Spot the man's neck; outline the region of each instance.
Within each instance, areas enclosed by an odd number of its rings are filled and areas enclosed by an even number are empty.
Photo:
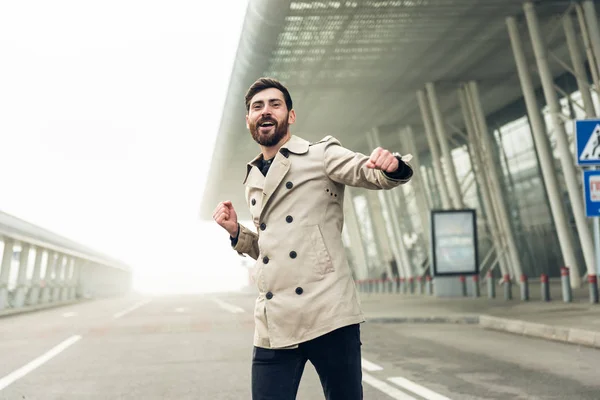
[[[291,137],[291,135],[289,131],[276,145],[267,147],[261,145],[261,151],[263,155],[263,159],[267,160],[272,159],[276,155],[279,150]]]

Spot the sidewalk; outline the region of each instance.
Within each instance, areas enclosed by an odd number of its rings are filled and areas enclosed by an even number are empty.
[[[387,293],[383,294],[360,293],[361,301],[368,322],[395,323],[411,322],[416,323],[465,323],[478,324],[481,328],[497,330],[546,339],[600,348],[600,304],[590,304],[587,286],[573,291],[571,303],[565,303],[562,298],[560,284],[556,282],[550,284],[551,294],[551,302],[542,302],[539,284],[530,284],[530,301],[521,301],[518,286],[513,286],[512,300],[504,300],[502,290],[496,289],[496,299],[487,299],[487,292],[483,285],[480,298],[438,298],[433,295],[416,295]]]

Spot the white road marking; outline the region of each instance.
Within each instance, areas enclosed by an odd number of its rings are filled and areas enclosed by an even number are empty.
[[[361,360],[362,364],[362,368],[366,370],[371,372],[374,371],[378,371],[383,370],[383,367],[382,367],[367,360],[363,358]]]
[[[150,302],[152,300],[143,300],[126,309],[115,314],[114,315],[113,317],[116,319],[121,317]]]
[[[222,301],[218,299],[212,299],[213,303],[214,302],[222,308],[230,312],[235,313],[244,313],[245,311],[241,308]]]
[[[76,342],[81,339],[81,335],[74,335],[56,346],[44,354],[6,376],[0,379],[0,391],[4,389],[17,380],[23,377],[48,361],[63,351]]]
[[[431,390],[407,379],[402,377],[391,377],[393,378],[388,378],[388,380],[399,386],[412,392],[422,397],[427,400],[451,400],[451,399],[438,393]]]
[[[385,382],[375,378],[367,373],[363,372],[362,380],[368,384],[391,397],[396,400],[417,400],[417,399],[401,391],[390,385]]]
[[[67,312],[62,315],[62,316],[66,318],[72,317],[77,315],[77,313],[75,312]]]

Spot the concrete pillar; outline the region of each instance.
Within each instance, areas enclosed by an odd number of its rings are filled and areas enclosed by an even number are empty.
[[[71,283],[71,276],[73,272],[73,257],[67,256],[65,262],[63,281],[61,286],[60,297],[60,301],[67,301],[69,298],[69,294]]]
[[[500,183],[497,165],[493,160],[492,153],[492,145],[484,113],[482,109],[478,88],[476,82],[472,81],[467,86],[469,95],[467,99],[472,105],[473,109],[478,125],[476,131],[479,131],[481,143],[483,147],[485,160],[487,161],[487,171],[490,178],[490,192],[492,196],[492,200],[495,204],[495,208],[498,213],[498,224],[504,233],[504,237],[506,241],[508,253],[511,263],[510,267],[514,274],[513,277],[520,283],[519,279],[522,274],[522,268],[521,261],[513,230],[506,208],[503,196],[503,191]]]
[[[527,1],[524,5],[525,14],[540,76],[544,93],[549,109],[556,140],[556,144],[567,187],[578,232],[587,268],[588,275],[596,275],[593,242],[587,223],[584,211],[583,197],[579,188],[579,178],[576,173],[574,160],[570,152],[568,140],[561,116],[561,109],[554,86],[552,75],[548,65],[545,45],[543,43],[538,21],[532,1]],[[569,265],[572,287],[579,287],[581,283],[578,265]]]
[[[505,259],[505,250],[498,226],[496,213],[491,198],[489,187],[489,182],[485,173],[485,166],[483,165],[482,156],[478,143],[477,136],[475,130],[475,118],[469,107],[465,87],[458,88],[458,97],[469,140],[469,144],[475,178],[479,187],[483,203],[482,205],[485,212],[488,225],[494,249],[498,258],[502,276],[507,275],[507,267]]]
[[[83,260],[75,258],[73,264],[73,271],[70,284],[69,291],[68,299],[73,300],[77,297],[77,293],[79,284],[81,269],[82,263],[83,265]]]
[[[64,276],[66,256],[64,254],[60,254],[57,259],[55,269],[55,273],[53,281],[51,300],[54,302],[60,301],[60,295],[62,288],[64,284]]]
[[[369,274],[368,267],[368,258],[363,244],[363,240],[360,231],[358,220],[354,203],[352,200],[352,193],[350,188],[346,186],[346,195],[347,197],[344,202],[345,225],[347,230],[351,245],[351,249],[354,255],[356,271],[355,272],[357,279],[362,280],[368,278]]]
[[[592,98],[587,78],[584,61],[581,54],[580,49],[577,42],[576,35],[572,18],[570,14],[566,14],[563,18],[563,27],[567,41],[567,43],[577,82],[578,88],[582,95],[584,109],[587,117],[590,118],[596,115]]]
[[[42,258],[44,253],[43,249],[39,247],[35,247],[36,255],[34,263],[34,267],[32,276],[31,281],[31,286],[28,297],[28,305],[35,305],[38,303],[40,294],[41,270]]]
[[[420,109],[431,154],[435,179],[439,191],[443,209],[450,209],[452,206],[448,186],[443,174],[443,170],[440,159],[441,158],[436,139],[428,105],[427,100],[423,91],[419,90],[417,93],[417,97]],[[430,189],[433,191],[433,187]]]
[[[456,209],[464,208],[462,195],[453,160],[448,143],[448,138],[446,132],[442,114],[440,110],[435,89],[434,84],[430,82],[426,84],[426,89],[431,108],[434,121],[435,129],[437,133],[441,151],[444,162],[444,169],[448,184],[452,205]]]
[[[27,271],[29,260],[30,244],[26,243],[21,243],[21,247],[19,267],[17,279],[17,283],[15,291],[14,302],[14,308],[22,308],[25,304],[25,300],[27,285]]]
[[[14,245],[14,240],[11,238],[5,237],[3,238],[4,246],[2,259],[0,265],[0,310],[2,310],[9,307],[8,298],[9,293],[8,288],[9,277],[13,253]]]
[[[377,191],[379,198],[389,217],[393,241],[392,243],[392,247],[398,268],[398,270],[403,269],[405,276],[409,278],[413,277],[413,271],[402,236],[402,231],[399,224],[399,217],[396,208],[394,207],[393,194],[391,190],[386,190],[382,191]],[[378,131],[375,129],[371,131],[369,136],[368,136],[371,148],[375,148],[381,145]],[[388,277],[393,277],[390,266]]]
[[[56,262],[56,252],[48,250],[47,254],[46,267],[43,279],[44,284],[43,285],[41,293],[41,303],[48,303],[51,298],[52,289],[53,285],[53,278],[52,276],[54,273]]]

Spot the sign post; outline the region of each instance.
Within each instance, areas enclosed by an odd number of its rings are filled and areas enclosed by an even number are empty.
[[[593,304],[598,302],[598,297],[597,276],[600,272],[600,171],[598,168],[600,165],[600,119],[575,120],[575,132],[577,165],[583,168],[583,185],[586,213],[587,218],[593,218],[593,229],[595,249],[595,263],[596,275],[592,276],[588,276],[590,287],[590,300]],[[585,169],[585,167],[591,167],[591,169]]]

